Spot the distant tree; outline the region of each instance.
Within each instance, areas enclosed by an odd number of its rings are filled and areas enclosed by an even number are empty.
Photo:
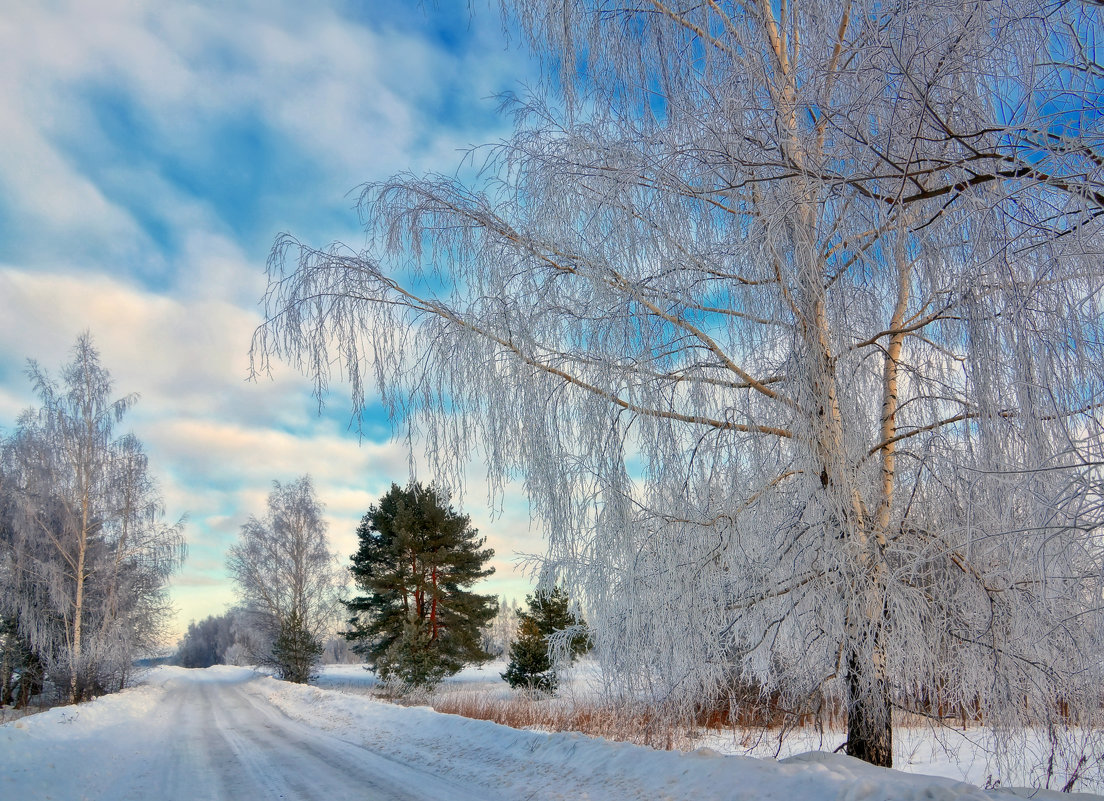
[[[344,585],[344,572],[329,549],[322,506],[317,499],[309,476],[304,476],[289,484],[272,483],[274,487],[268,498],[268,510],[263,518],[252,517],[242,526],[239,542],[229,550],[228,565],[252,626],[263,632],[270,646],[254,656],[257,660],[273,667],[283,679],[304,683],[321,654],[321,641],[334,625],[339,596]]]
[[[510,648],[510,660],[506,671],[501,675],[512,687],[534,689],[552,694],[557,690],[558,680],[554,650],[556,644],[560,645],[564,655],[571,661],[589,649],[584,620],[570,610],[570,603],[567,593],[558,586],[547,592],[538,591],[527,597],[528,611],[518,613],[519,622],[517,636]]]
[[[496,658],[505,655],[516,638],[519,620],[516,599],[511,605],[504,596],[498,600],[498,610],[496,615],[484,628],[482,634],[482,648]]]
[[[321,660],[322,664],[359,664],[363,662],[362,658],[351,649],[349,642],[345,639],[344,635],[339,633],[330,637],[324,642]]]
[[[167,580],[185,556],[182,522],[170,525],[163,523],[163,505],[140,442],[133,435],[115,436],[114,429],[137,398],[134,394],[111,400],[112,382],[87,332],[78,338],[71,362],[63,368],[60,385],[35,362],[29,362],[28,373],[42,406],[26,411],[2,447],[4,519],[0,536],[0,614],[15,622],[18,634],[58,687],[65,687],[71,703],[124,685],[135,656],[159,642],[170,607],[165,592]]]
[[[177,652],[174,658],[174,662],[182,667],[193,668],[204,668],[219,663],[219,650],[216,639],[217,635],[216,628],[220,619],[212,615],[200,622],[192,621],[179,644]]]
[[[256,637],[245,612],[234,608],[219,616],[210,616],[199,622],[192,621],[179,644],[174,660],[175,664],[190,668],[202,668],[217,664],[234,664],[235,645],[242,650],[258,650],[253,648]]]
[[[455,511],[442,491],[413,482],[404,489],[394,485],[365,515],[357,531],[360,546],[352,558],[355,584],[366,594],[345,603],[352,615],[347,637],[383,679],[395,679],[412,686],[428,686],[457,671],[466,663],[480,663],[491,657],[480,645],[480,630],[495,614],[495,597],[476,594],[468,590],[475,582],[493,573],[493,568],[484,566],[494,553],[471,525],[468,517]]]

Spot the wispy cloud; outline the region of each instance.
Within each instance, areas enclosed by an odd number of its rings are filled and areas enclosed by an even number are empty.
[[[109,259],[150,283],[177,279],[184,265],[174,262],[190,232],[198,228],[234,236],[250,250],[267,246],[275,232],[286,228],[344,237],[355,231],[346,193],[361,182],[403,169],[451,168],[458,148],[493,137],[502,124],[485,97],[512,84],[517,62],[498,49],[453,49],[383,16],[355,25],[336,8],[311,4],[177,4],[126,2],[25,4],[6,13],[0,32],[0,100],[5,111],[0,117],[7,154],[0,162],[4,205],[18,223],[10,233],[38,264]],[[22,238],[49,231],[54,236],[32,249]],[[467,35],[486,36],[488,14]]]
[[[161,3],[150,0],[105,0],[94,4],[74,2],[8,4],[0,13],[0,285],[0,426],[7,427],[33,399],[22,371],[27,356],[59,368],[79,332],[90,329],[120,392],[138,391],[143,397],[126,422],[146,444],[172,516],[187,512],[191,558],[172,588],[181,610],[179,624],[217,611],[233,597],[223,569],[226,548],[248,515],[261,512],[271,483],[311,472],[326,507],[333,545],[343,554],[352,553],[359,516],[395,481],[406,481],[409,457],[387,437],[388,423],[378,408],[369,419],[371,435],[363,443],[349,431],[342,407],[319,417],[306,380],[279,365],[272,380],[248,381],[247,349],[258,317],[266,254],[276,234],[286,229],[320,245],[335,239],[359,243],[349,190],[399,170],[452,170],[461,147],[498,138],[505,126],[487,96],[513,87],[531,71],[526,61],[505,49],[495,15],[483,10],[474,17],[392,1],[373,3],[371,15],[355,3]],[[475,469],[466,508],[497,551],[498,578],[488,590],[519,596],[528,584],[512,567],[513,553],[540,550],[519,492],[495,522],[478,506],[487,494]]]

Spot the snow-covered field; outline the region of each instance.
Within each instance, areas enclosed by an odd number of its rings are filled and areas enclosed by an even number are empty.
[[[468,691],[485,693],[501,697],[509,697],[513,692],[507,683],[499,675],[506,670],[506,661],[498,660],[479,666],[469,666],[444,681],[441,686],[450,691]],[[321,666],[318,678],[311,682],[322,688],[366,691],[379,685],[374,673],[359,664],[333,664]],[[583,663],[581,668],[573,670],[570,675],[569,692],[590,692],[591,674],[597,670],[593,663]]]
[[[713,748],[690,753],[660,751],[578,735],[519,730],[415,707],[399,707],[359,694],[283,683],[242,668],[218,667],[200,671],[165,667],[152,670],[140,686],[78,707],[62,707],[0,726],[0,799],[171,799],[230,798],[345,799],[592,799],[765,799],[825,801],[829,799],[1008,799],[1007,789],[983,789],[951,779],[879,769],[840,755],[814,751],[780,760],[721,754]],[[345,668],[327,670],[321,683],[353,682],[368,674]],[[1047,799],[1070,798],[1058,793],[1021,791],[1015,795]],[[476,672],[459,680],[473,686],[483,681]]]

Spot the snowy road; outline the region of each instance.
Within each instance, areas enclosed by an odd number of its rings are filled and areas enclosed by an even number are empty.
[[[255,691],[253,682],[214,683],[201,681],[172,688],[165,697],[163,713],[173,723],[162,742],[150,743],[142,770],[111,786],[102,797],[108,799],[296,799],[307,801],[343,801],[347,799],[390,801],[423,801],[428,798],[485,800],[487,791],[469,792],[461,786],[426,772],[424,768],[412,767],[288,718]]]
[[[109,742],[102,737],[51,744],[35,753],[32,748],[11,766],[26,775],[18,778],[19,794],[5,792],[4,762],[16,755],[7,751],[0,759],[0,798],[103,799],[107,801],[130,799],[193,800],[198,799],[293,799],[305,801],[422,801],[433,798],[484,801],[490,797],[486,788],[472,790],[426,770],[425,766],[409,765],[290,718],[278,710],[258,689],[259,678],[239,673],[220,681],[180,680],[167,683],[159,700],[114,733]]]
[[[578,735],[522,731],[483,721],[439,714],[427,708],[403,708],[361,696],[276,681],[243,668],[217,667],[204,670],[156,668],[136,687],[74,707],[60,707],[0,726],[0,799],[26,801],[216,800],[375,801],[576,801],[713,801],[1012,801],[1006,789],[983,789],[957,780],[880,769],[837,754],[813,752],[778,761],[700,751],[688,754],[660,751]],[[1022,791],[1021,797],[1070,801],[1071,797],[1052,792]]]

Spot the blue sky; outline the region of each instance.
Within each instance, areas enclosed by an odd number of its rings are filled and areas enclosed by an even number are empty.
[[[417,3],[370,0],[305,4],[291,1],[161,2],[154,0],[6,3],[0,14],[0,426],[8,427],[34,399],[22,368],[29,357],[56,371],[80,332],[90,329],[120,393],[138,392],[142,398],[125,423],[146,445],[171,517],[188,514],[189,560],[173,584],[177,633],[191,620],[222,611],[234,596],[224,570],[225,551],[250,513],[261,513],[272,480],[288,481],[309,471],[328,510],[331,544],[345,559],[355,546],[354,529],[362,513],[391,483],[409,478],[408,456],[380,412],[369,416],[365,440],[348,430],[348,404],[339,387],[320,416],[306,380],[280,368],[271,381],[247,382],[249,339],[258,322],[266,255],[282,230],[314,244],[363,242],[352,207],[357,185],[401,171],[455,170],[466,147],[502,138],[508,121],[496,116],[493,95],[535,80],[537,69],[517,45],[509,47],[495,8],[464,2]],[[492,519],[479,470],[473,467],[463,505],[496,550],[496,575],[483,590],[521,599],[530,586],[515,557],[543,550],[519,488]]]

